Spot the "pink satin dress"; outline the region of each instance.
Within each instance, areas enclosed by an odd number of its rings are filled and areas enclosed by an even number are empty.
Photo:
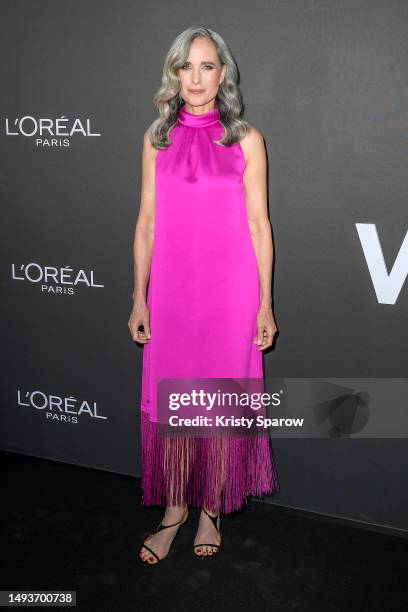
[[[171,144],[158,152],[155,163],[155,219],[154,242],[147,296],[150,319],[151,340],[143,347],[141,414],[141,469],[142,503],[146,505],[191,505],[225,513],[240,509],[249,495],[257,496],[271,493],[279,486],[268,437],[197,438],[165,440],[157,435],[157,382],[164,378],[263,378],[262,353],[252,341],[257,334],[256,319],[259,302],[259,284],[256,258],[248,225],[243,179],[245,159],[239,142],[227,147],[214,143],[223,133],[218,107],[201,115],[189,114],[183,105],[179,108],[177,121],[170,131]]]

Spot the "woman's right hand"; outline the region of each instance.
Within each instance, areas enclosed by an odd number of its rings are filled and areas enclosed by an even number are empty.
[[[145,345],[150,339],[150,315],[149,310],[145,301],[138,301],[134,303],[128,323],[128,324],[133,340]],[[137,328],[142,325],[143,327],[143,332]]]

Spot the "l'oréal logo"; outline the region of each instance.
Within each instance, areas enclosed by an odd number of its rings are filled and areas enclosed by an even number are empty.
[[[83,416],[92,419],[99,419],[107,421],[108,417],[98,414],[97,402],[93,401],[81,400],[73,396],[65,397],[49,394],[39,390],[27,391],[22,391],[18,388],[17,393],[17,405],[24,407],[31,408],[43,414],[46,419],[50,421],[77,424],[79,421],[79,417]]]
[[[28,138],[35,138],[36,146],[55,147],[70,146],[70,138],[75,136],[90,137],[101,136],[101,134],[91,130],[91,121],[89,117],[84,120],[78,118],[70,119],[63,115],[58,118],[38,118],[27,115],[20,118],[10,119],[5,117],[5,132],[7,136],[22,136]]]
[[[95,283],[94,277],[95,273],[93,270],[86,271],[82,269],[76,270],[69,266],[62,267],[58,268],[53,266],[44,266],[34,262],[29,262],[31,263],[18,265],[13,263],[11,267],[13,280],[23,281],[37,284],[43,293],[74,295],[78,286],[84,286],[88,288],[101,288],[105,285]]]

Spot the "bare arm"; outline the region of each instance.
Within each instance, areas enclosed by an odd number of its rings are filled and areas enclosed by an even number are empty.
[[[152,147],[148,134],[145,132],[143,141],[142,160],[142,179],[140,207],[135,229],[133,248],[134,268],[134,277],[133,304],[132,312],[128,323],[133,339],[145,344],[150,337],[149,313],[146,302],[146,290],[149,277],[153,249],[155,214],[155,158],[158,151]],[[138,330],[139,325],[143,325],[144,333]]]
[[[267,195],[267,165],[265,148],[262,134],[252,125],[241,142],[246,162],[243,180],[244,180],[245,197],[248,222],[257,262],[260,289],[259,302],[259,309],[257,317],[258,335],[253,341],[260,346],[259,350],[263,350],[272,345],[273,337],[277,330],[272,310],[272,271],[274,250],[273,246],[271,226],[268,216]]]

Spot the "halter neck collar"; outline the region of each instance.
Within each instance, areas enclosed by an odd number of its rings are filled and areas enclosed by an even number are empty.
[[[219,121],[219,109],[216,107],[210,111],[206,113],[200,114],[194,114],[190,113],[185,110],[185,104],[180,107],[178,114],[178,121],[184,125],[195,127],[201,127],[213,124]]]

